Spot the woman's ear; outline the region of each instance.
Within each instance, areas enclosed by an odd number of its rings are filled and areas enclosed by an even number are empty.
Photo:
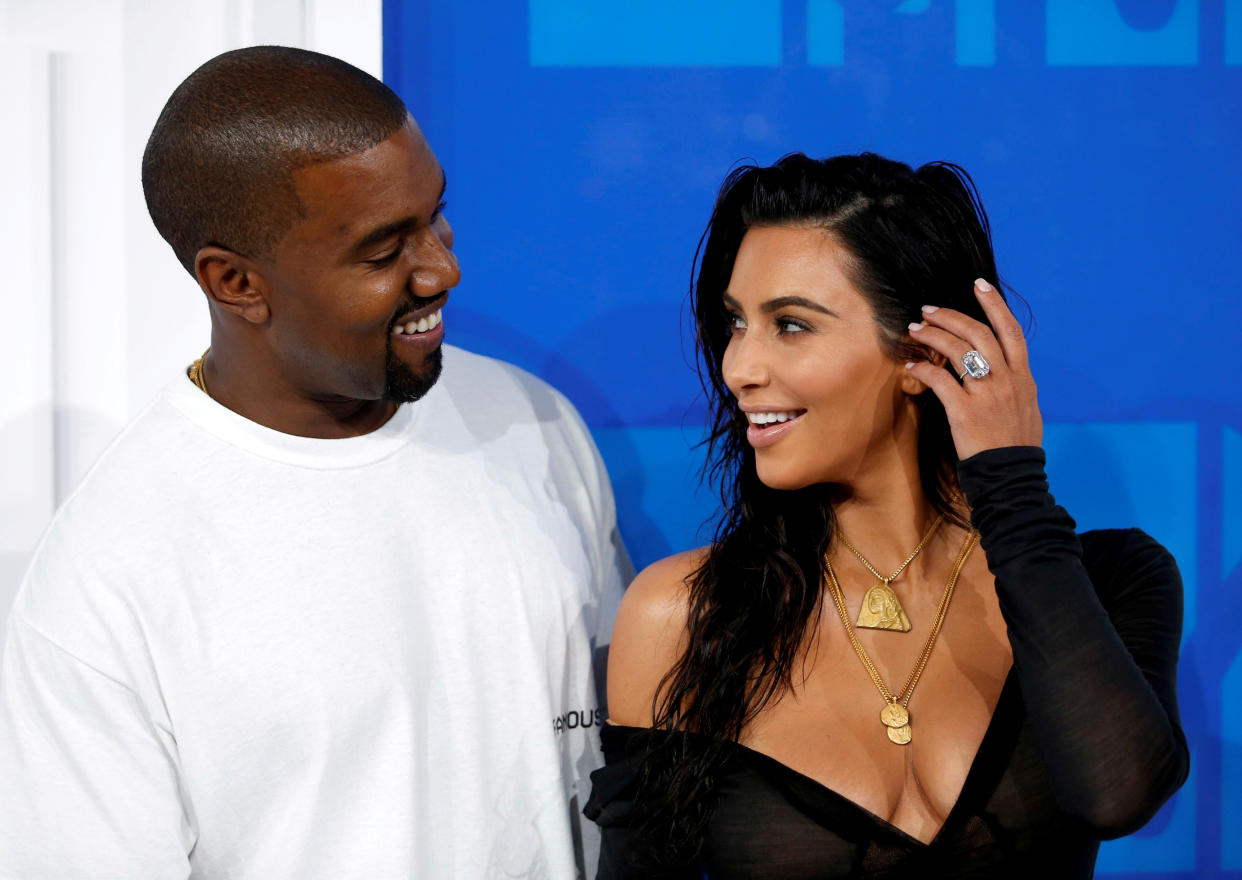
[[[912,396],[917,396],[928,390],[928,386],[923,382],[912,375],[903,365],[908,361],[926,361],[937,367],[943,367],[946,362],[945,356],[927,346],[912,341],[908,342],[907,357],[901,364],[902,375],[900,379],[902,391]]]
[[[252,324],[262,324],[267,322],[270,316],[270,308],[266,295],[266,284],[254,263],[249,259],[226,248],[210,245],[199,250],[195,258],[195,272],[197,280],[213,305],[237,315]]]

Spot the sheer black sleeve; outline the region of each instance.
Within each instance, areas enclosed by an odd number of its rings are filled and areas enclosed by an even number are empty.
[[[639,769],[653,732],[649,730],[605,724],[602,730],[601,739],[606,765],[591,774],[592,793],[582,812],[601,828],[601,847],[597,880],[640,880],[655,876],[651,871],[637,868],[632,864],[629,831],[633,815]],[[659,873],[659,877],[669,880],[699,880],[701,873],[697,868],[688,868],[682,873]]]
[[[992,572],[1012,648],[1015,668],[1032,731],[1059,807],[1105,840],[1129,833],[1144,825],[1187,778],[1189,755],[1177,708],[1176,673],[1182,621],[1181,576],[1169,552],[1140,530],[1088,532],[1079,540],[1073,519],[1049,495],[1042,448],[1014,447],[981,452],[959,464],[960,480]]]

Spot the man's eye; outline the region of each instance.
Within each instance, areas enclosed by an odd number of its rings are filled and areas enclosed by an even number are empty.
[[[395,248],[391,251],[373,258],[362,261],[367,265],[380,266],[384,265],[392,261],[400,252],[400,248]]]

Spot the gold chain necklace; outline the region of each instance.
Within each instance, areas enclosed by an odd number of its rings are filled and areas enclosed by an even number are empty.
[[[900,692],[896,695],[889,689],[860,642],[849,618],[845,605],[844,596],[829,561],[825,558],[825,566],[830,582],[834,602],[854,650],[885,701],[879,717],[891,742],[902,745],[911,742],[909,702],[930,657],[949,607],[958,577],[977,541],[977,533],[969,532],[955,563],[938,606],[935,620],[919,658]]]
[[[209,346],[199,358],[192,363],[188,370],[188,376],[191,381],[206,394],[210,395],[207,389],[205,378],[205,359],[210,350]]]
[[[914,550],[892,575],[884,577],[838,529],[837,537],[880,582],[871,587],[864,596],[855,625],[860,627],[902,632],[910,632],[911,623],[895,592],[890,586],[890,582],[897,578],[927,544],[943,520],[943,515],[938,515]]]

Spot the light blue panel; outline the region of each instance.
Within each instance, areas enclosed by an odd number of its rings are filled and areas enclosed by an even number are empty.
[[[782,58],[780,0],[571,0],[529,0],[529,48],[531,66],[605,67],[610,66],[777,66]]]
[[[844,10],[836,0],[808,0],[807,9],[807,60],[809,64],[819,66],[839,66],[844,64]]]
[[[1175,556],[1182,576],[1185,600],[1184,643],[1196,626],[1198,570],[1197,547],[1198,524],[1197,497],[1197,425],[1187,422],[1118,422],[1114,423],[1054,424],[1046,426],[1044,439],[1051,489],[1057,500],[1076,520],[1080,529],[1139,526],[1159,541]]]
[[[1160,827],[1159,833],[1149,834],[1145,829],[1126,837],[1102,843],[1096,865],[1096,876],[1114,874],[1154,876],[1146,872],[1182,872],[1193,871],[1195,867],[1196,783],[1199,767],[1198,759],[1192,747],[1190,775],[1183,786],[1148,825]]]
[[[713,494],[699,485],[698,474],[703,462],[703,450],[691,448],[699,439],[698,432],[671,427],[636,427],[632,428],[596,428],[593,435],[607,466],[616,497],[620,529],[630,555],[637,570],[671,553],[710,543],[712,528],[701,528],[704,522],[718,510],[718,503]]]
[[[1139,29],[1131,26],[1122,16],[1115,0],[1046,0],[1046,59],[1050,66],[1187,66],[1198,64],[1198,0],[1179,0],[1164,26],[1151,29]]]
[[[1242,65],[1242,0],[1225,0],[1225,21],[1224,50],[1225,64],[1230,65]]]
[[[995,0],[957,0],[955,11],[956,45],[956,63],[961,66],[993,66],[996,60],[995,13]]]
[[[895,11],[901,14],[920,14],[929,10],[931,5],[931,0],[904,0]]]
[[[1222,441],[1222,560],[1222,579],[1226,579],[1242,559],[1242,434],[1224,427]]]
[[[1238,783],[1242,778],[1242,655],[1238,655],[1234,659],[1222,683],[1222,710],[1220,735],[1222,750],[1221,777],[1227,783],[1221,786],[1220,821],[1221,837],[1221,867],[1228,870],[1242,870],[1242,818],[1242,787]]]

